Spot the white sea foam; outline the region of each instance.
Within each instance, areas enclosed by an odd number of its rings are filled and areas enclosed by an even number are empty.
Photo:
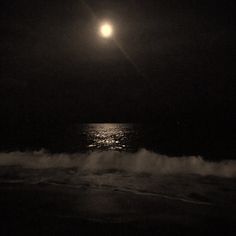
[[[179,174],[196,174],[204,176],[210,175],[224,177],[236,177],[236,161],[230,160],[219,162],[211,162],[204,160],[201,156],[170,157],[152,152],[143,149],[135,153],[119,152],[114,151],[98,152],[93,152],[85,154],[50,154],[43,150],[35,152],[22,152],[0,153],[0,166],[19,166],[23,168],[33,169],[66,168],[64,169],[73,168],[83,171],[122,171],[134,173],[146,173],[154,175]]]

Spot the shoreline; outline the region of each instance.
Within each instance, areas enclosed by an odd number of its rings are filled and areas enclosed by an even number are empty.
[[[124,192],[106,189],[94,189],[87,187],[82,187],[78,189],[60,186],[41,184],[36,185],[22,184],[0,184],[0,205],[1,235],[93,235],[97,234],[116,235],[197,235],[201,234],[208,235],[234,235],[234,230],[236,221],[235,216],[236,211],[235,207],[230,207],[202,205],[198,205],[164,198],[156,196],[132,194],[128,192]]]

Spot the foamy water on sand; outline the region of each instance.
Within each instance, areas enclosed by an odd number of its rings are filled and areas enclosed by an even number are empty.
[[[223,156],[217,161],[212,158],[196,155],[168,155],[155,151],[155,142],[152,140],[153,136],[127,124],[84,124],[74,130],[73,142],[64,143],[62,148],[73,150],[73,152],[62,152],[43,149],[28,151],[16,151],[0,152],[0,191],[1,219],[6,221],[5,234],[9,233],[9,225],[12,221],[15,225],[14,232],[28,230],[33,232],[37,229],[36,235],[42,235],[42,226],[37,222],[43,222],[44,232],[60,235],[68,235],[68,230],[86,235],[99,231],[104,232],[112,231],[112,235],[173,235],[177,230],[182,235],[210,235],[220,233],[226,235],[234,235],[232,227],[235,221],[236,201],[236,161]],[[140,145],[149,143],[152,148],[148,149]],[[139,142],[145,137],[145,142]],[[21,218],[23,210],[25,217]],[[23,225],[32,225],[29,228]],[[13,215],[16,219],[12,220]]]
[[[153,196],[195,204],[234,204],[233,199],[236,199],[235,190],[236,166],[236,161],[231,160],[227,160],[219,162],[212,162],[206,161],[201,157],[190,156],[188,157],[170,157],[145,150],[141,150],[136,153],[132,153],[113,151],[84,153],[82,154],[50,154],[42,150],[37,152],[22,152],[0,153],[0,183],[17,183],[58,185],[69,188],[105,189],[111,191],[119,191],[139,195]]]

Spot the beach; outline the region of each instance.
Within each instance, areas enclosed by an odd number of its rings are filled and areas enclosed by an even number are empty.
[[[235,215],[236,211],[235,205],[233,206],[197,203],[178,200],[180,199],[170,199],[152,194],[140,194],[113,189],[95,188],[91,188],[88,186],[82,186],[78,188],[42,184],[37,185],[21,184],[8,184],[0,184],[0,203],[1,235],[96,235],[100,234],[109,235],[234,235],[234,229],[236,221]]]

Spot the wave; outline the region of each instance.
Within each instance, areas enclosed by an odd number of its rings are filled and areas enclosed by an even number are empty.
[[[227,160],[219,162],[212,162],[204,160],[201,156],[170,157],[142,149],[135,153],[110,151],[85,153],[69,154],[52,154],[48,153],[44,150],[32,152],[20,152],[0,153],[0,166],[18,166],[23,168],[32,169],[69,168],[75,168],[82,171],[114,171],[122,171],[134,173],[146,173],[154,175],[181,174],[195,174],[204,176],[208,175],[231,178],[236,177],[236,161],[232,160]]]

